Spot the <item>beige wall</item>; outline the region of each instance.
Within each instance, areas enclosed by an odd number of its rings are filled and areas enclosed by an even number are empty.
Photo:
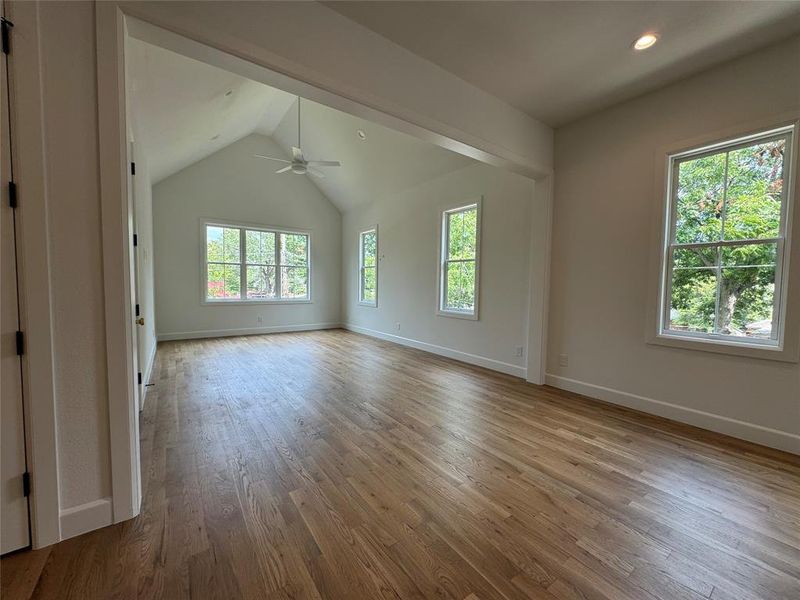
[[[243,333],[338,324],[340,315],[341,236],[341,217],[338,211],[305,176],[275,173],[277,163],[255,158],[254,154],[285,156],[284,151],[270,138],[254,133],[156,184],[153,189],[153,220],[154,234],[157,332],[161,340]],[[202,304],[201,253],[202,246],[201,220],[205,218],[282,228],[308,230],[311,236],[311,303],[263,304]]]
[[[515,356],[516,347],[526,347],[528,308],[531,214],[534,202],[534,181],[484,164],[475,164],[447,174],[394,195],[376,199],[370,206],[346,212],[343,221],[343,322],[354,329],[427,349],[524,377],[526,366],[525,356]],[[479,320],[475,321],[436,315],[437,294],[439,211],[474,199],[483,195],[482,211]],[[377,224],[379,234],[378,307],[358,305],[358,232]]]
[[[663,199],[655,193],[654,166],[657,149],[686,140],[766,119],[794,110],[800,116],[800,38],[796,38],[565,126],[556,132],[556,175],[549,331],[548,373],[563,379],[550,378],[550,382],[600,397],[699,424],[800,449],[800,366],[792,364],[656,346],[645,344],[646,308],[656,301],[649,290],[649,260],[652,246],[651,225],[654,211],[660,209]],[[560,353],[568,353],[569,367],[559,367]],[[793,264],[793,277],[800,277],[800,265]]]
[[[54,366],[60,475],[60,501],[63,509],[111,495],[108,414],[105,373],[106,368],[100,209],[99,195],[94,28],[94,9],[92,3],[54,3],[43,6],[40,13],[41,45],[43,72],[45,146],[47,170],[49,237],[52,294]]]

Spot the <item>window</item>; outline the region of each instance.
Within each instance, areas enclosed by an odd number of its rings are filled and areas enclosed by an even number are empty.
[[[481,205],[480,201],[442,212],[439,285],[439,315],[477,319],[478,299],[480,232],[480,211]]]
[[[377,291],[378,279],[377,274],[378,252],[377,248],[378,242],[377,226],[368,230],[360,232],[359,237],[359,303],[368,306],[377,306]]]
[[[210,302],[258,302],[309,301],[309,234],[205,223],[205,301]]]
[[[669,156],[670,182],[668,204],[669,218],[664,249],[660,332],[661,336],[678,336],[732,344],[778,346],[781,339],[781,319],[785,279],[782,267],[785,255],[788,203],[789,173],[793,128],[786,128]]]

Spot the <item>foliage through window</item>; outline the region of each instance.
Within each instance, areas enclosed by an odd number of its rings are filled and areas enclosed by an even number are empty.
[[[442,242],[440,268],[440,286],[439,313],[477,317],[478,275],[480,204],[475,203],[466,206],[442,212]]]
[[[377,249],[378,239],[377,228],[376,228],[359,233],[359,303],[373,306],[377,306],[377,264],[378,260]]]
[[[783,257],[785,240],[789,157],[792,129],[785,129],[671,157],[670,216],[669,238],[666,247],[662,332],[731,341],[776,344],[778,340]]]
[[[214,224],[207,224],[205,228],[206,278],[206,301],[262,301],[309,300],[309,238],[308,234],[265,230]]]

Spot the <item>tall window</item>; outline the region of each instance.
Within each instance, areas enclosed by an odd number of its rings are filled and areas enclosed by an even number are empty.
[[[269,301],[309,300],[309,238],[308,234],[214,224],[205,224],[205,300],[209,302],[252,301]]]
[[[784,280],[783,265],[788,202],[789,160],[793,129],[786,128],[670,156],[669,227],[665,247],[661,334],[704,338],[733,343],[778,344]]]
[[[441,212],[441,224],[440,272],[439,279],[439,314],[477,319],[478,297],[480,233],[480,215],[481,201]]]
[[[377,291],[378,279],[377,275],[378,265],[378,239],[377,226],[368,230],[360,232],[359,237],[359,303],[370,306],[377,306]]]

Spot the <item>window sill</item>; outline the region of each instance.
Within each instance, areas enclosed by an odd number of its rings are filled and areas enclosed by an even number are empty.
[[[684,349],[730,355],[742,357],[787,362],[798,362],[798,356],[794,353],[779,345],[774,345],[769,343],[728,341],[724,339],[705,338],[669,333],[659,333],[646,341],[651,344]]]
[[[297,299],[275,300],[237,300],[202,300],[200,304],[207,306],[224,306],[235,305],[239,306],[246,305],[276,305],[299,304],[310,304],[314,301],[310,299]]]
[[[456,311],[452,311],[438,310],[436,314],[439,316],[455,318],[469,320],[477,321],[478,317],[477,312],[473,313],[460,312]]]
[[[377,308],[377,302],[373,303],[365,302],[358,301],[357,305],[372,308]]]

